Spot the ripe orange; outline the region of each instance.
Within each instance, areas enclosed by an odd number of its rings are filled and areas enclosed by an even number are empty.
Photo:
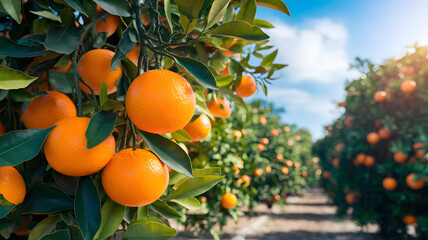
[[[299,162],[294,162],[294,165],[296,169],[299,169],[301,165]]]
[[[269,139],[267,138],[262,138],[261,140],[261,144],[265,145],[265,146],[269,144]]]
[[[357,164],[358,165],[363,164],[365,163],[366,155],[363,153],[358,154],[355,159],[355,160]]]
[[[244,136],[247,135],[247,130],[246,129],[242,129],[241,131],[243,136],[244,134]]]
[[[366,156],[364,164],[368,167],[373,166],[375,163],[376,162],[374,157],[372,156]]]
[[[378,103],[384,102],[386,100],[387,94],[385,91],[376,91],[373,97],[374,101]]]
[[[102,32],[106,32],[107,33],[107,37],[109,37],[115,33],[118,26],[119,21],[119,17],[114,15],[109,15],[106,19],[102,19],[98,21],[95,27],[95,33],[97,34]]]
[[[272,196],[272,200],[275,201],[279,201],[281,198],[279,194],[274,194],[276,195]]]
[[[271,173],[271,169],[272,170],[270,166],[268,165],[265,166],[265,171],[267,174]]]
[[[391,134],[391,133],[388,129],[384,128],[382,128],[378,130],[378,133],[381,139],[386,139],[390,138]]]
[[[55,67],[51,68],[52,70],[57,71],[67,72],[71,66],[72,62],[71,64],[71,59],[66,66],[62,67]]]
[[[201,202],[204,203],[206,203],[207,199],[205,196],[202,196],[201,198]]]
[[[230,57],[234,55],[233,54],[230,50],[221,50],[221,53],[226,56]],[[233,46],[239,41],[235,40],[231,42],[228,46],[224,46],[224,48],[229,49]]]
[[[260,115],[259,121],[261,125],[266,125],[267,123],[267,119],[265,117],[261,116]]]
[[[0,135],[2,135],[6,133],[7,133],[7,131],[3,123],[0,121]]]
[[[265,147],[265,145],[259,143],[258,145],[257,143],[257,150],[259,151],[263,151]]]
[[[207,105],[207,106],[213,116],[225,119],[229,117],[231,114],[232,110],[230,101],[226,98],[225,97],[222,99],[219,97],[217,97],[217,103],[213,98]]]
[[[382,182],[382,184],[385,189],[390,191],[395,190],[397,186],[397,182],[394,178],[390,177],[386,177]]]
[[[405,66],[407,67],[404,67],[400,69],[400,73],[401,73],[405,76],[407,76],[413,74],[414,70],[414,68],[410,66]]]
[[[394,153],[393,157],[395,162],[399,163],[403,163],[407,160],[407,156],[402,152],[397,152],[395,153]]]
[[[418,149],[420,150],[416,150],[415,153],[415,157],[420,159],[424,159],[425,157],[426,152],[424,150]]]
[[[373,144],[375,144],[379,142],[380,141],[380,137],[379,134],[375,133],[377,132],[371,132],[373,133],[369,133],[367,136],[367,139],[368,143]]]
[[[332,174],[328,171],[323,171],[322,176],[324,179],[328,180],[332,178]]]
[[[130,120],[140,129],[152,133],[163,134],[176,131],[184,127],[191,119],[195,111],[196,101],[192,87],[184,77],[174,72],[167,70],[150,70],[137,77],[131,84],[126,95],[126,107]]]
[[[306,171],[302,171],[301,176],[305,178],[308,177],[308,172]]]
[[[229,75],[230,75],[229,66],[229,64],[226,64],[225,68],[219,72],[220,74],[224,76]]]
[[[339,102],[337,106],[340,107],[346,107],[346,102],[340,102],[340,104]]]
[[[139,44],[135,44],[134,48],[125,56],[130,60],[137,66],[138,64],[138,59],[140,48],[139,49]]]
[[[292,167],[293,166],[293,162],[290,160],[288,160],[283,164],[288,167]]]
[[[234,134],[235,138],[239,139],[243,136],[242,135],[241,131],[237,130],[233,130],[233,136]]]
[[[285,175],[287,175],[289,173],[289,169],[286,167],[282,167],[281,169],[281,173]]]
[[[26,188],[24,180],[20,173],[13,167],[8,166],[6,167],[0,167],[0,194],[2,194],[6,200],[16,205],[22,203],[25,197],[26,193]]]
[[[426,144],[421,142],[417,142],[413,144],[413,148],[416,152],[417,149],[424,148],[426,147]]]
[[[104,81],[107,87],[108,95],[117,91],[116,84],[122,74],[123,70],[121,65],[117,70],[110,72],[111,66],[111,62],[115,52],[105,49],[95,49],[89,51],[82,55],[77,64],[78,72],[83,81],[87,84],[93,89],[95,94],[99,95],[101,87],[102,81]],[[89,89],[83,84],[79,82],[80,88],[85,92],[89,94],[91,93]]]
[[[251,181],[251,177],[250,177],[247,175],[242,175],[240,179],[247,184],[244,185],[244,187],[248,187]]]
[[[352,194],[348,194],[345,196],[345,200],[347,204],[352,205],[354,204],[356,200],[355,199],[354,195]]]
[[[201,114],[197,119],[183,128],[190,137],[192,141],[199,141],[207,137],[211,131],[212,126],[211,123],[210,119],[205,114]]]
[[[56,91],[48,91],[46,95],[43,95],[29,102],[22,115],[22,120],[26,128],[30,129],[37,128],[41,129],[50,127],[60,120],[65,118],[72,117],[76,117],[77,114],[76,107],[68,96],[60,92]]]
[[[340,166],[340,160],[336,158],[334,160],[333,158],[332,165],[334,168],[339,168]]]
[[[46,140],[44,147],[46,159],[53,169],[65,175],[72,176],[83,176],[92,174],[102,169],[109,162],[115,151],[115,139],[112,135],[99,145],[87,150],[87,140],[85,135],[90,119],[86,117],[72,117],[63,119],[56,123],[57,126],[51,131]]]
[[[236,183],[238,184],[242,184],[244,181],[241,179],[237,179]]]
[[[425,185],[425,180],[424,178],[420,178],[419,180],[414,181],[414,179],[416,176],[416,174],[412,173],[413,174],[409,174],[406,178],[406,182],[409,187],[410,188],[414,190],[418,190],[423,188]]]
[[[344,122],[345,126],[349,128],[353,128],[354,127],[354,123],[352,121],[354,117],[349,115],[348,115],[346,116],[345,117]]]
[[[281,154],[277,154],[276,157],[276,161],[280,162],[283,158],[283,155]]]
[[[257,86],[256,82],[253,77],[247,76],[242,76],[241,81],[238,87],[236,87],[235,91],[238,96],[242,98],[249,97],[253,95],[256,91],[257,90]]]
[[[415,81],[411,80],[405,80],[401,83],[400,88],[400,90],[404,93],[411,93],[415,91],[416,87],[416,85],[417,85]]]
[[[417,223],[417,217],[413,215],[408,214],[404,216],[402,221],[403,221],[404,224],[409,225]]]
[[[262,175],[262,170],[260,169],[255,169],[253,173],[254,176],[257,177],[261,177]]]
[[[223,208],[227,209],[234,208],[232,207],[236,206],[238,200],[235,194],[231,193],[227,193],[223,195],[221,199],[221,204]]]
[[[150,151],[139,149],[133,151],[133,149],[124,149],[115,154],[102,172],[102,184],[105,191],[112,200],[123,205],[133,207],[144,206],[152,203],[161,197],[168,185],[169,179],[169,174],[166,165],[159,160],[159,158]]]

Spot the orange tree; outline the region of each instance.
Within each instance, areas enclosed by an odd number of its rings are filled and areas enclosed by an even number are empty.
[[[218,118],[213,122],[211,134],[206,140],[189,145],[189,150],[195,167],[205,167],[220,168],[224,178],[220,183],[206,193],[202,195],[201,200],[203,202],[201,211],[197,212],[193,211],[182,218],[181,222],[191,231],[198,233],[202,230],[209,232],[217,238],[222,228],[227,222],[230,215],[235,222],[244,214],[242,207],[246,207],[251,212],[257,203],[263,202],[271,206],[273,202],[283,199],[289,194],[300,193],[307,183],[307,176],[314,183],[315,169],[316,165],[312,163],[311,150],[311,135],[306,131],[281,123],[279,115],[283,110],[274,108],[272,104],[261,101],[255,101],[247,105],[247,110],[243,108],[236,109],[231,115],[225,118]],[[233,205],[227,204],[231,201],[230,194],[234,195]]]
[[[254,18],[258,5],[289,13],[282,0],[194,0],[134,1],[68,0],[63,1],[37,0],[16,1],[0,0],[0,101],[1,106],[0,143],[0,234],[7,239],[11,234],[36,239],[104,239],[113,235],[126,239],[140,238],[167,239],[177,235],[176,230],[168,226],[167,219],[181,218],[181,208],[200,209],[200,201],[194,197],[205,192],[222,180],[220,168],[193,169],[190,159],[182,142],[189,141],[195,132],[200,137],[211,130],[210,120],[204,113],[213,118],[207,107],[204,92],[228,97],[239,105],[246,106],[240,97],[248,97],[260,86],[264,91],[275,71],[285,66],[273,63],[276,51],[264,57],[259,53],[273,47],[267,44],[269,36],[260,29],[274,27],[268,22]],[[250,65],[250,56],[264,59],[259,66]],[[234,198],[223,199],[225,206],[233,206]]]
[[[316,144],[314,149],[321,159],[321,164],[323,168],[323,184],[337,206],[340,214],[345,214],[348,208],[353,208],[352,215],[362,225],[369,223],[378,223],[383,235],[406,235],[406,225],[416,224],[419,237],[424,240],[427,236],[428,218],[428,213],[426,208],[428,192],[425,185],[428,170],[426,166],[426,150],[428,125],[425,120],[427,116],[426,106],[427,102],[427,57],[428,49],[423,47],[415,47],[412,52],[399,59],[394,58],[387,60],[383,65],[374,65],[367,61],[359,61],[356,66],[361,70],[363,77],[349,83],[346,89],[348,94],[345,102],[340,104],[346,108],[345,114],[331,126],[327,127],[328,132],[327,136]]]

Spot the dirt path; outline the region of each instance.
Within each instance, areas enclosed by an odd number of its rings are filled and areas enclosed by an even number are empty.
[[[257,239],[270,240],[280,240],[284,239],[289,240],[378,240],[377,236],[372,233],[376,232],[376,228],[372,226],[362,232],[360,227],[350,220],[337,219],[335,215],[335,207],[327,205],[328,198],[317,188],[306,193],[301,197],[293,196],[288,198],[286,207],[274,206],[271,210],[267,209],[265,205],[260,205],[254,210],[258,213],[258,217],[250,218],[245,217],[236,224],[231,221],[225,228],[222,240],[253,240]],[[185,234],[181,234],[175,240],[194,239],[212,239],[208,237],[191,238]]]

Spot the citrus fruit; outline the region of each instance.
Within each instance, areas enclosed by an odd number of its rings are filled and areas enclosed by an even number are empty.
[[[281,169],[281,173],[285,175],[287,175],[289,173],[289,169],[285,167],[282,167]]]
[[[279,134],[279,133],[278,129],[272,129],[270,132],[271,136],[278,136]]]
[[[257,150],[259,151],[263,151],[265,149],[265,145],[261,144],[257,144]]]
[[[387,94],[385,91],[376,91],[373,97],[374,101],[378,103],[384,102],[386,100]]]
[[[305,178],[308,177],[308,172],[306,171],[302,171],[301,176]]]
[[[413,215],[408,214],[403,217],[403,222],[404,224],[409,225],[417,223],[417,217]]]
[[[247,175],[242,175],[240,179],[244,182],[247,183],[243,186],[248,187],[251,181],[251,177],[250,177]]]
[[[339,168],[340,166],[340,160],[336,158],[334,160],[333,158],[332,165],[334,168]]]
[[[386,139],[390,138],[391,134],[391,133],[388,129],[384,128],[382,128],[378,130],[378,135],[379,135],[381,139]]]
[[[267,138],[262,138],[261,140],[261,144],[265,145],[265,146],[269,144],[269,139]]]
[[[136,127],[142,130],[153,133],[162,134],[174,132],[184,127],[191,119],[195,111],[196,101],[193,90],[187,80],[177,73],[167,70],[150,70],[137,77],[131,84],[126,95],[126,107],[129,117]]]
[[[237,130],[233,130],[233,136],[234,134],[235,138],[239,139],[243,136],[242,135],[241,131]]]
[[[275,194],[272,198],[273,201],[279,201],[281,198],[279,194]]]
[[[400,69],[400,73],[401,73],[405,76],[407,76],[413,74],[414,70],[414,68],[410,66],[405,66],[407,67],[404,67]]]
[[[243,75],[245,76],[242,76],[240,83],[238,87],[236,87],[235,91],[238,96],[242,98],[249,97],[253,95],[256,91],[257,90],[257,86],[256,81],[252,77]]]
[[[46,140],[44,147],[46,159],[53,169],[60,173],[70,176],[83,176],[92,174],[102,169],[109,162],[115,151],[115,140],[112,134],[100,144],[90,149],[87,149],[87,140],[85,135],[90,119],[86,117],[71,117],[63,119],[56,123],[56,127],[51,131]]]
[[[131,149],[124,149],[113,155],[112,159],[107,165],[102,172],[102,184],[105,191],[112,200],[120,204],[131,207],[145,206],[152,203],[161,197],[168,185],[169,179],[169,174],[166,165],[161,162],[157,156],[150,151],[139,149],[134,151]]]
[[[68,96],[60,92],[56,91],[48,91],[46,95],[39,96],[39,97],[29,102],[22,115],[22,120],[27,129],[31,129],[36,128],[40,129],[47,128],[53,126],[57,122],[62,119],[70,117],[76,117],[77,114],[76,107]]]
[[[0,167],[0,192],[6,200],[16,205],[22,203],[25,197],[26,193],[26,188],[24,180],[20,173],[13,167],[8,166],[4,167]]]
[[[380,137],[378,133],[374,132],[370,133],[367,135],[367,139],[368,143],[373,144],[375,144],[379,142],[380,141]]]
[[[348,194],[345,196],[345,200],[347,204],[351,205],[355,203],[355,198],[353,194]]]
[[[265,117],[261,116],[260,115],[259,121],[261,125],[266,125],[267,123],[267,119]]]
[[[52,67],[51,69],[55,71],[67,72],[71,66],[72,62],[71,64],[71,60],[69,60],[68,64],[66,66],[62,67]]]
[[[288,160],[283,164],[288,167],[292,167],[293,166],[293,162],[290,160]]]
[[[276,157],[276,161],[280,162],[283,158],[283,155],[281,154],[277,154]]]
[[[218,97],[216,102],[213,98],[207,105],[207,106],[213,116],[225,119],[229,117],[231,114],[232,110],[230,101],[226,98],[225,97],[222,99],[219,97]]]
[[[361,153],[357,155],[355,159],[357,164],[359,164],[357,165],[363,164],[365,163],[366,155],[367,154]]]
[[[253,173],[254,176],[257,177],[261,177],[262,175],[262,170],[260,169],[255,169]]]
[[[119,21],[119,17],[114,15],[108,15],[107,18],[99,20],[96,25],[95,28],[95,33],[97,34],[102,32],[106,32],[107,33],[107,37],[109,37],[115,33],[118,26]]]
[[[397,152],[395,153],[394,153],[393,157],[395,162],[399,163],[403,163],[407,160],[407,156],[402,152]]]
[[[83,81],[91,87],[96,95],[99,95],[101,87],[103,80],[106,85],[108,95],[117,91],[116,84],[123,72],[122,65],[117,70],[111,71],[111,62],[115,53],[112,51],[105,49],[95,49],[89,51],[82,55],[77,64],[78,72]],[[79,85],[82,90],[90,95],[91,91],[85,85],[80,82],[79,81]]]
[[[425,182],[424,178],[421,178],[415,181],[414,180],[415,176],[416,178],[416,174],[412,173],[413,174],[409,174],[406,178],[406,182],[409,187],[410,188],[414,190],[418,190],[423,188],[425,186]]]
[[[207,199],[205,196],[202,196],[201,198],[201,202],[204,203],[206,203]]]
[[[355,118],[352,116],[348,115],[346,116],[345,117],[344,122],[345,126],[349,128],[353,128],[354,127],[354,123],[351,121]]]
[[[223,208],[227,209],[234,208],[232,207],[236,206],[238,200],[235,194],[231,193],[227,193],[223,195],[221,199],[221,204]]]
[[[211,123],[210,119],[205,114],[201,114],[197,119],[183,128],[190,137],[192,141],[196,142],[201,140],[207,137],[211,131],[212,126]]]
[[[373,166],[375,163],[376,162],[374,157],[372,156],[366,156],[364,163],[367,167]]]
[[[225,68],[219,72],[220,74],[224,76],[229,75],[230,75],[229,66],[229,64],[226,64]]]
[[[271,173],[271,169],[272,171],[271,166],[267,165],[266,165],[265,167],[265,171],[267,174]]]
[[[135,44],[134,48],[125,56],[130,60],[137,66],[138,66],[138,58],[140,49],[138,44]]]
[[[246,129],[242,129],[241,131],[243,136],[244,134],[244,136],[247,135],[247,130]]]
[[[397,186],[397,182],[394,178],[390,177],[386,177],[382,182],[382,184],[385,189],[390,191],[395,190]]]
[[[401,83],[400,88],[400,90],[404,93],[411,93],[415,91],[416,87],[416,85],[417,85],[415,81],[411,80],[405,80]]]

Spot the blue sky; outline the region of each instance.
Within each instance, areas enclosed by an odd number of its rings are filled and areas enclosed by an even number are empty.
[[[284,123],[292,123],[309,130],[316,140],[325,134],[323,127],[331,122],[341,114],[341,110],[336,107],[337,103],[343,100],[345,96],[344,88],[346,80],[350,80],[357,77],[358,73],[349,70],[349,64],[353,62],[356,57],[367,58],[377,63],[390,57],[403,55],[409,47],[417,42],[421,45],[428,45],[428,0],[361,0],[357,1],[339,0],[284,0],[290,10],[291,17],[273,10],[260,7],[257,13],[257,18],[265,19],[275,24],[276,28],[269,31],[273,43],[280,50],[276,62],[290,65],[277,74],[278,78],[271,87],[267,100],[273,102],[279,107],[284,107],[286,111],[281,118]],[[255,98],[265,98],[260,90]]]

